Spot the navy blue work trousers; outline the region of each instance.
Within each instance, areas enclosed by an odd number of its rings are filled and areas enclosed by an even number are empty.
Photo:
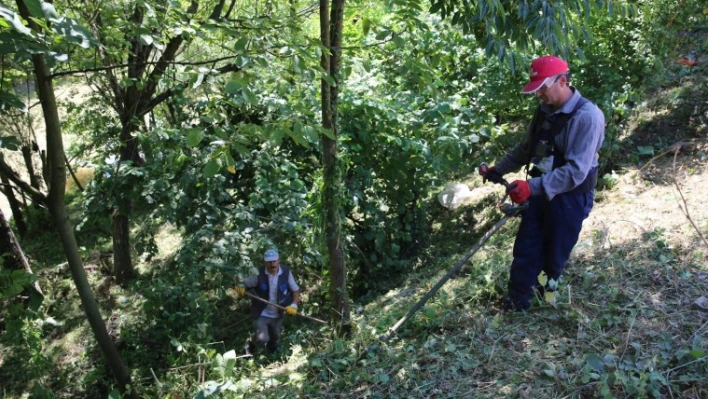
[[[513,253],[514,258],[511,266],[508,293],[509,298],[517,309],[528,309],[533,295],[533,288],[538,285],[538,275],[544,270],[549,279],[558,279],[562,273],[573,248],[577,242],[583,221],[587,218],[593,206],[594,190],[586,193],[565,193],[557,195],[549,202],[545,196],[532,196],[529,201],[529,208],[522,213],[522,219],[515,241]]]

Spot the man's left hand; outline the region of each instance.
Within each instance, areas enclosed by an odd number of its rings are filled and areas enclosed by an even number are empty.
[[[287,306],[285,309],[285,313],[290,316],[293,316],[297,314],[297,308],[292,306]]]
[[[517,204],[521,204],[527,201],[531,195],[530,187],[527,181],[521,180],[517,180],[508,185],[507,192],[512,201]]]

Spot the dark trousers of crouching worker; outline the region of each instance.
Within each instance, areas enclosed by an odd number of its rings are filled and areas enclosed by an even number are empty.
[[[256,342],[254,342],[260,346],[265,345],[268,351],[274,352],[278,347],[281,335],[281,329],[283,321],[283,317],[277,318],[272,318],[260,316],[254,321],[254,323],[256,330]]]
[[[508,286],[509,298],[517,310],[529,309],[534,289],[538,284],[538,276],[543,270],[550,279],[558,279],[564,270],[573,248],[577,242],[583,221],[587,218],[593,206],[594,190],[587,192],[570,192],[557,195],[549,202],[543,195],[531,197],[529,201],[529,208],[522,214],[522,218],[515,242]]]

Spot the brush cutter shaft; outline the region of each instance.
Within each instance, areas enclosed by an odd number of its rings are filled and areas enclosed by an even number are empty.
[[[277,308],[283,310],[286,308],[279,305],[266,300],[260,297],[249,292],[245,292],[245,295],[250,297],[254,299],[270,305],[272,305]],[[325,321],[306,315],[298,312],[297,315],[323,324],[327,324]]]
[[[419,302],[384,335],[380,339],[384,341],[388,340],[404,322],[410,318],[444,285],[453,275],[457,273],[472,256],[511,218],[511,215],[504,215],[478,242],[471,250],[467,252],[461,260],[427,293],[423,297]]]

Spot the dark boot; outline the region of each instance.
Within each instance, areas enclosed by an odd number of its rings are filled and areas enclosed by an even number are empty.
[[[278,350],[278,344],[271,341],[266,346],[266,354],[275,354]]]
[[[244,347],[244,353],[247,355],[255,355],[256,346],[255,345],[251,340],[248,340]]]
[[[505,312],[519,312],[528,310],[531,307],[529,302],[522,303],[514,300],[509,297],[504,297],[502,301],[502,310]]]

